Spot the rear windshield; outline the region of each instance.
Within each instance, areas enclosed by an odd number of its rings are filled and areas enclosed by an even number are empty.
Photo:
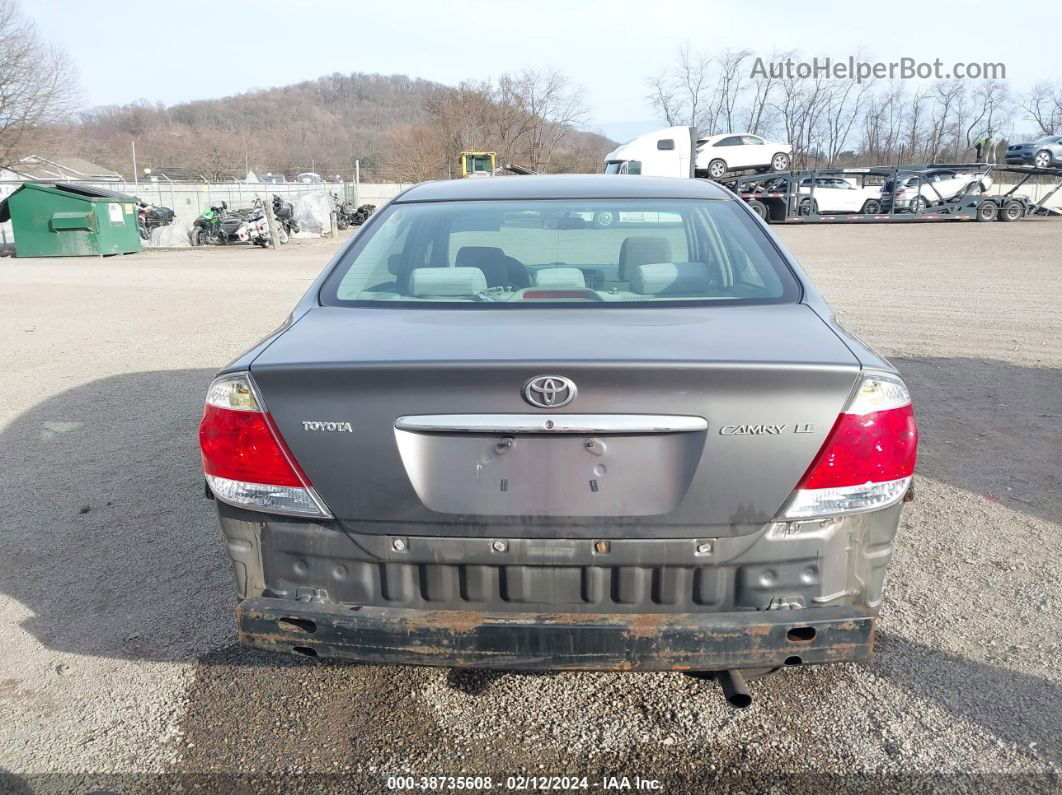
[[[736,304],[796,302],[800,295],[799,284],[760,224],[737,201],[632,199],[628,200],[519,200],[480,202],[470,201],[392,204],[375,218],[327,279],[321,293],[322,304],[358,306],[371,304],[518,307],[549,305],[672,305],[677,302]]]

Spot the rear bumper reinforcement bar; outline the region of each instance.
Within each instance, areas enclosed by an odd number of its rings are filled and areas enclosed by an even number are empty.
[[[722,670],[861,660],[872,654],[876,619],[869,608],[841,607],[731,613],[635,614],[539,613],[483,613],[471,611],[357,607],[257,597],[242,601],[237,608],[240,641],[246,647],[329,658],[346,658],[365,662],[538,670]]]

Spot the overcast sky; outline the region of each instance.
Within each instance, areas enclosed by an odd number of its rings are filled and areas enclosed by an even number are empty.
[[[655,126],[646,99],[646,77],[665,68],[682,42],[705,51],[748,48],[765,55],[775,49],[798,49],[805,55],[843,59],[862,51],[881,62],[901,59],[1006,63],[1009,85],[1018,91],[1041,79],[1060,80],[1059,32],[1062,27],[1062,2],[1021,3],[1021,24],[1007,25],[1007,12],[1018,5],[992,2],[916,3],[901,0],[869,2],[712,2],[704,0],[578,2],[487,0],[344,0],[340,2],[284,0],[184,0],[180,2],[135,1],[23,0],[22,7],[47,38],[64,46],[79,67],[85,105],[120,104],[142,99],[169,104],[296,82],[336,72],[401,73],[450,84],[528,67],[558,67],[585,87],[594,127],[619,140]]]

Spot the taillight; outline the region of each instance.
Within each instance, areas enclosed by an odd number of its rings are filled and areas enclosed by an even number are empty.
[[[327,517],[329,513],[287,447],[257,392],[248,372],[218,377],[209,388],[199,434],[204,473],[212,492],[220,500],[240,507],[277,513]]]
[[[859,388],[839,417],[815,459],[801,480],[779,518],[789,520],[866,511],[887,507],[901,499],[909,489],[915,465],[917,449],[917,430],[909,393],[901,378],[887,373],[864,374]]]

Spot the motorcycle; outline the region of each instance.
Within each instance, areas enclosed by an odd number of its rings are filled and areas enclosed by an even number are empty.
[[[251,219],[244,221],[236,231],[235,236],[238,241],[260,246],[264,248],[268,247],[271,242],[267,220],[263,214],[261,217]],[[286,242],[287,235],[285,233],[281,242]]]
[[[247,213],[243,223],[236,231],[235,236],[238,241],[260,246],[264,248],[271,246],[271,239],[268,220],[260,204],[256,202],[256,208]],[[277,239],[280,244],[288,243],[289,237],[286,227],[278,221],[277,226]]]
[[[137,221],[138,231],[142,240],[149,241],[153,229],[172,224],[175,218],[175,213],[171,208],[151,205],[144,202],[138,202]]]
[[[364,204],[356,208],[350,203],[346,201],[339,202],[337,194],[333,194],[336,204],[337,229],[344,230],[352,226],[361,226],[377,207],[371,204]]]
[[[335,212],[337,229],[341,231],[349,228],[351,224],[351,220],[353,213],[350,203],[344,200],[341,201],[337,193],[331,193],[332,201]]]
[[[355,225],[362,225],[367,219],[376,209],[376,205],[372,204],[363,204],[358,207],[353,217],[352,223]]]
[[[191,242],[192,246],[217,245],[223,245],[229,242],[229,229],[222,229],[222,221],[226,216],[227,205],[224,201],[217,205],[212,205],[194,220],[191,235]]]
[[[286,243],[286,238],[294,233],[299,232],[299,227],[294,218],[294,208],[291,202],[285,200],[275,193],[273,196],[273,212],[280,228],[284,233],[285,239],[281,241]]]
[[[271,242],[268,224],[261,200],[257,199],[253,207],[239,210],[229,210],[225,202],[212,206],[194,221],[192,233],[192,245],[223,245],[233,243],[246,243],[267,247]],[[287,242],[288,235],[282,226],[278,231],[278,238],[281,243]]]

